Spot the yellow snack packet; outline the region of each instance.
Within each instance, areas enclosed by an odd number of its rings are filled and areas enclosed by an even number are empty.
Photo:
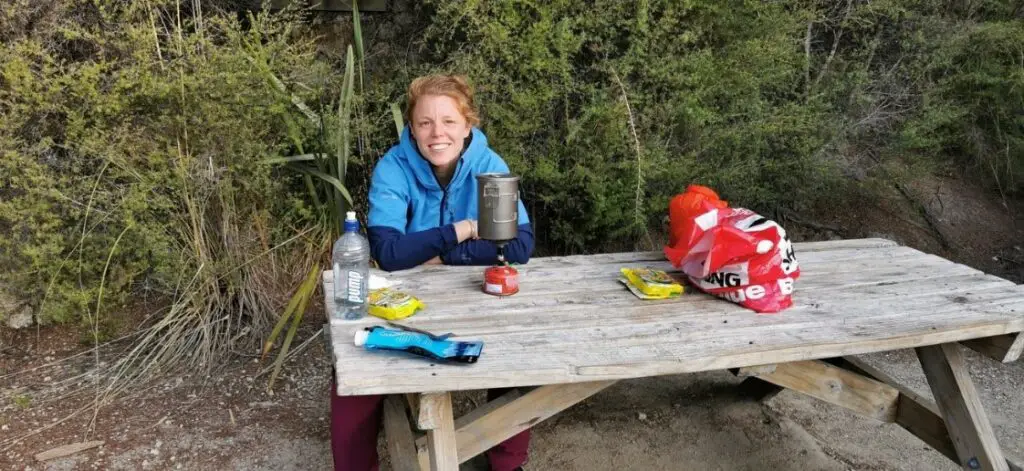
[[[675,296],[681,295],[684,290],[683,286],[677,282],[664,271],[646,268],[623,268],[619,270],[626,278],[630,284],[649,298],[658,299],[663,299]]]
[[[412,315],[418,310],[426,306],[419,299],[400,291],[394,290],[390,288],[378,288],[380,289],[371,290],[368,296],[368,314],[388,320],[396,320],[403,319]]]

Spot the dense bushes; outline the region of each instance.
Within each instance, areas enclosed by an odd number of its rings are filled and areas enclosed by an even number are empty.
[[[959,21],[943,17],[926,24],[927,30],[922,42],[933,40],[939,45],[921,61],[920,96],[919,107],[902,131],[901,142],[918,156],[940,156],[967,170],[971,175],[993,186],[1004,194],[1021,192],[1024,187],[1024,21],[1021,17],[1022,6],[1014,18],[990,12],[994,19],[987,21]]]
[[[435,9],[425,40],[430,61],[470,74],[481,90],[485,110],[484,126],[494,145],[517,171],[522,172],[541,243],[558,252],[621,248],[663,218],[667,198],[693,181],[703,181],[748,204],[766,209],[789,204],[813,192],[823,180],[816,175],[824,162],[813,153],[828,136],[827,114],[819,102],[803,100],[803,51],[793,42],[805,28],[805,12],[766,2],[667,2],[565,1],[540,6],[533,2],[430,3]]]
[[[955,173],[967,173],[972,179],[1006,196],[1021,193],[1024,155],[1021,139],[1024,135],[1024,58],[1020,44],[1024,30],[1024,7],[1017,2],[917,2],[887,1],[869,2],[823,3],[813,36],[823,44],[811,49],[812,66],[823,69],[810,92],[819,94],[830,109],[829,120],[839,128],[832,142],[832,158],[851,175],[863,178],[865,171],[880,167],[885,175],[941,169]]]
[[[828,2],[555,0],[551,1],[396,2],[396,11],[368,18],[363,80],[353,109],[351,166],[346,183],[362,213],[370,168],[395,137],[391,111],[411,77],[434,70],[468,74],[479,89],[485,128],[493,146],[519,174],[544,254],[655,246],[667,199],[694,180],[714,186],[732,201],[767,213],[794,208],[835,191],[837,179],[892,178],[907,168],[963,168],[979,181],[1010,196],[1024,189],[1024,23],[1021,9],[1004,2]],[[271,248],[321,223],[302,178],[259,162],[271,157],[329,150],[322,129],[292,102],[301,101],[334,126],[348,36],[335,28],[351,19],[300,18],[289,12],[246,16],[209,7],[199,14],[172,0],[144,2],[75,1],[35,2],[16,0],[0,13],[0,271],[5,288],[33,301],[41,319],[78,319],[95,310],[102,277],[107,300],[121,301],[128,292],[174,296],[199,273],[206,273],[205,293],[222,293],[235,327],[251,321],[252,311],[271,312],[284,290],[261,277],[296,281],[306,268],[259,266]],[[299,246],[299,259],[324,256],[326,248],[312,241]],[[312,34],[334,31],[314,41]]]
[[[205,279],[236,309],[261,310],[259,296],[237,296],[248,287],[239,268],[250,264],[256,256],[304,227],[302,202],[288,193],[288,180],[272,177],[271,167],[259,161],[292,149],[296,139],[315,141],[311,126],[294,125],[292,103],[273,88],[262,70],[270,70],[287,83],[300,80],[313,84],[319,73],[327,77],[326,67],[314,60],[314,45],[293,32],[294,18],[253,17],[247,29],[232,15],[198,16],[176,10],[174,2],[56,2],[49,7],[32,7],[25,1],[6,11],[0,58],[0,262],[5,287],[32,301],[42,321],[92,319],[89,313],[108,309],[97,305],[101,287],[109,307],[121,303],[133,282],[140,297],[169,298]]]
[[[1006,193],[1020,192],[1024,159],[1024,70],[1022,9],[995,2],[966,7],[939,2],[700,2],[650,1],[632,2],[564,0],[541,5],[531,2],[449,2],[429,1],[432,20],[424,39],[427,63],[469,73],[482,89],[486,128],[496,147],[525,178],[541,242],[556,252],[629,247],[646,228],[658,226],[667,198],[694,180],[713,185],[734,201],[770,214],[836,191],[835,177],[902,176],[906,170],[956,165]]]

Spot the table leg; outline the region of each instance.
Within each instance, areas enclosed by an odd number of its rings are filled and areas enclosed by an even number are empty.
[[[896,423],[943,455],[955,462],[961,461],[951,438],[945,422],[935,402],[919,394],[887,373],[854,356],[843,357],[839,366],[867,377],[875,379],[896,388],[900,393],[898,400]],[[1021,467],[1007,459],[1007,465],[1010,471],[1022,471]]]
[[[422,423],[425,418],[425,414],[429,415],[429,422],[433,428],[427,429],[427,439],[430,458],[429,457],[430,471],[458,471],[459,465],[451,397],[448,392],[422,394],[420,401],[420,419]]]
[[[396,471],[422,471],[417,459],[417,451],[412,428],[403,400],[402,396],[390,395],[384,399],[383,410],[383,418],[387,450],[391,459],[392,469]]]
[[[960,342],[964,345],[984,355],[1003,363],[1008,363],[1016,361],[1024,351],[1024,333],[1015,333],[992,337],[974,339]]]
[[[977,392],[970,378],[964,361],[956,343],[916,348],[917,354],[939,409],[945,420],[947,430],[956,450],[960,464],[964,469],[975,470],[1008,470],[1009,468],[996,439]]]

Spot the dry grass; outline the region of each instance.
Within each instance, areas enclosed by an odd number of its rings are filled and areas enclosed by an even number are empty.
[[[159,377],[179,371],[213,371],[233,355],[256,355],[294,290],[311,273],[318,275],[325,255],[329,253],[332,231],[318,218],[301,227],[283,228],[275,215],[250,193],[238,190],[247,183],[236,180],[248,172],[229,169],[241,159],[219,158],[204,129],[186,107],[176,125],[165,128],[170,141],[177,144],[169,159],[172,178],[160,187],[167,190],[176,215],[163,227],[174,244],[169,255],[180,269],[166,291],[166,305],[148,316],[138,331],[105,343],[99,329],[105,306],[104,285],[123,236],[133,232],[129,222],[109,249],[102,279],[82,281],[100,283],[99,295],[86,318],[90,331],[92,348],[87,352],[0,377],[22,383],[41,374],[57,376],[40,390],[3,391],[20,397],[31,391],[33,406],[84,397],[89,402],[60,421],[30,432],[34,435],[89,411],[95,419],[101,408],[118,398],[143,392]],[[138,36],[151,39],[152,43],[139,45],[174,84],[180,104],[199,103],[208,98],[189,81],[190,67],[216,68],[224,63],[210,48],[217,33],[212,26],[218,18],[204,15],[200,0],[151,0],[144,23],[150,28]],[[79,248],[94,226],[90,196],[80,228],[81,240],[67,255],[58,272],[83,254]],[[96,174],[93,194],[111,184],[105,171],[110,161]],[[339,182],[328,182],[324,192],[343,197]],[[319,289],[315,283],[304,283],[307,304]],[[25,436],[0,439],[0,448],[7,448]],[[287,357],[287,348],[283,348],[275,365],[279,370]],[[251,165],[265,167],[260,155],[251,155]],[[345,77],[351,95],[353,75]],[[334,169],[343,182],[345,174]],[[348,146],[347,135],[340,141]],[[341,124],[349,125],[347,115]]]

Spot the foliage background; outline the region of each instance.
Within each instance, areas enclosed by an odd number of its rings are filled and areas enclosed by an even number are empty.
[[[1024,182],[1024,2],[865,1],[615,0],[395,1],[391,12],[364,16],[359,81],[351,120],[340,119],[338,104],[347,48],[353,37],[351,16],[247,8],[247,2],[209,1],[12,0],[0,8],[0,269],[0,287],[31,304],[39,321],[82,322],[93,327],[93,342],[130,299],[147,299],[163,307],[156,317],[195,318],[193,340],[215,354],[260,341],[297,282],[326,254],[331,232],[300,175],[266,160],[332,149],[326,127],[343,124],[353,137],[345,184],[362,214],[371,167],[395,140],[391,104],[402,103],[410,79],[428,72],[463,72],[475,83],[490,143],[520,175],[542,254],[576,253],[628,248],[656,249],[668,199],[694,181],[713,186],[732,202],[775,216],[836,198],[860,184],[898,182],[924,172],[960,173],[1006,198],[1021,195]],[[325,123],[320,126],[294,103],[303,103]]]

